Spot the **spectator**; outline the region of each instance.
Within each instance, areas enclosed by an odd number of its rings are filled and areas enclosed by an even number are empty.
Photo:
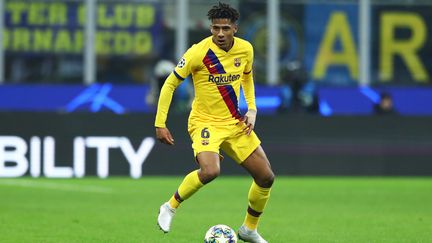
[[[307,71],[301,61],[295,60],[296,61],[289,62],[286,67],[287,69],[286,76],[281,84],[279,88],[279,97],[281,102],[277,110],[280,113],[285,113],[289,111],[296,112],[300,112],[315,113],[319,110],[318,103],[318,97],[316,93],[316,88],[313,82],[308,80],[308,75]]]
[[[385,115],[396,114],[396,112],[394,108],[392,96],[389,93],[383,92],[380,95],[380,99],[378,103],[374,105],[374,113],[378,115]]]
[[[283,81],[280,87],[280,92],[279,96],[281,100],[281,104],[278,108],[278,112],[284,113],[290,110],[293,111],[297,111],[301,109],[301,100],[300,93],[302,88],[307,80],[307,75],[306,71],[304,67],[300,61],[296,60],[296,61],[289,62],[286,66],[286,76]]]

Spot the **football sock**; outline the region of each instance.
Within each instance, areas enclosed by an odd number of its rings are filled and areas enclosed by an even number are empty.
[[[243,224],[248,228],[251,230],[255,230],[256,229],[258,224],[259,218],[265,207],[269,198],[270,194],[271,188],[264,188],[259,186],[253,181],[251,186],[249,192],[248,196],[249,204],[245,219]]]
[[[178,189],[172,197],[170,198],[169,203],[172,208],[178,208],[181,202],[182,202],[187,199],[191,196],[203,186],[203,184],[200,180],[198,176],[198,170],[195,170],[188,174],[180,185]]]

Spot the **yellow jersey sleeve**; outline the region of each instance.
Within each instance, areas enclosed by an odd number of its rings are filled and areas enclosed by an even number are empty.
[[[196,55],[195,51],[196,47],[196,45],[194,45],[188,49],[180,60],[176,67],[175,66],[174,74],[178,79],[183,80],[187,77],[194,71],[195,61],[196,58],[194,58]]]
[[[255,97],[255,93],[253,77],[253,73],[252,71],[248,74],[244,74],[242,82],[242,86],[245,98],[248,108],[248,110],[257,110],[256,106]]]
[[[257,110],[255,100],[255,93],[253,75],[253,70],[252,72],[254,56],[253,49],[253,48],[250,44],[249,46],[249,50],[247,56],[247,63],[244,70],[242,82],[242,86],[246,101],[248,108],[248,110]]]
[[[244,74],[248,74],[248,73],[252,72],[253,67],[254,53],[252,45],[249,42],[248,44],[247,61],[246,65],[244,69]]]
[[[179,86],[182,81],[182,80],[177,78],[173,71],[165,81],[160,93],[157,110],[155,122],[155,127],[159,127],[163,128],[166,127],[166,122],[169,109],[175,89]]]
[[[187,76],[189,76],[194,69],[194,64],[193,64],[195,52],[195,44],[190,48],[189,48],[180,60],[177,65],[173,71],[168,77],[165,82],[161,90],[159,98],[158,105],[155,122],[155,127],[166,127],[166,122],[170,105],[172,100],[173,94],[175,90]]]

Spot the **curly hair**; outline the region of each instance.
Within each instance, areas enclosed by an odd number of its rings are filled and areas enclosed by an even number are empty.
[[[207,15],[209,19],[209,20],[218,19],[230,19],[231,22],[234,23],[239,19],[240,15],[238,11],[227,4],[219,2],[219,4],[214,6],[209,10]]]

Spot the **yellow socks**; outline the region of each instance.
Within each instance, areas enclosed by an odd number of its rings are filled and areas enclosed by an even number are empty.
[[[256,229],[258,224],[259,218],[265,207],[269,198],[270,194],[271,188],[263,188],[259,186],[253,181],[248,194],[249,205],[245,219],[243,224],[248,228],[252,230]]]
[[[199,179],[198,174],[198,170],[195,170],[190,173],[186,176],[176,192],[170,199],[169,202],[171,207],[174,208],[178,208],[181,202],[187,199],[191,196],[203,186],[203,184]]]
[[[253,181],[248,194],[249,205],[245,219],[243,224],[251,230],[256,230],[259,220],[259,218],[265,207],[269,198],[270,194],[271,188],[264,188],[259,186]],[[187,199],[200,189],[203,185],[198,176],[198,169],[190,173],[186,176],[176,192],[169,200],[170,206],[173,208],[178,208],[181,202]]]

